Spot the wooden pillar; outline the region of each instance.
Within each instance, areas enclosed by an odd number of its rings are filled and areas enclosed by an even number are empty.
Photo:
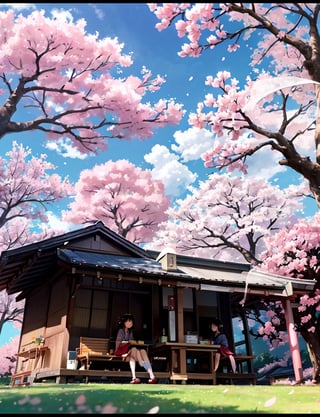
[[[184,287],[177,287],[176,291],[177,297],[177,338],[178,342],[183,343],[184,341]],[[181,384],[186,384],[186,380],[184,379],[186,374],[186,349],[179,349],[178,360],[179,366],[179,372],[181,380]]]
[[[292,308],[290,300],[288,298],[283,302],[282,302],[284,309],[288,336],[288,340],[293,364],[295,379],[297,383],[301,382],[303,378],[303,374],[302,365],[299,346],[298,341],[298,337],[294,327],[294,321]]]
[[[177,297],[176,303],[177,309],[176,308],[177,316],[176,314],[177,320],[177,341],[181,343],[184,342],[184,317],[183,313],[184,301],[184,296],[183,298],[184,292],[184,288],[180,287],[177,287],[176,291]]]

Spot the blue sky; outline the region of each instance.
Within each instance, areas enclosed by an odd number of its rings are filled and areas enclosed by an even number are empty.
[[[167,196],[177,198],[184,195],[189,185],[196,186],[199,180],[204,180],[211,171],[205,168],[200,157],[201,153],[210,146],[213,137],[208,132],[197,139],[194,132],[188,125],[188,113],[196,110],[198,102],[202,101],[208,91],[204,83],[207,75],[214,75],[219,71],[227,70],[243,83],[251,68],[248,65],[253,47],[248,43],[241,54],[229,54],[222,48],[206,53],[200,58],[180,58],[177,53],[185,41],[177,36],[174,26],[159,33],[155,27],[158,19],[150,12],[146,3],[126,3],[122,4],[108,3],[89,3],[85,4],[73,3],[33,3],[12,5],[14,4],[0,4],[0,11],[12,7],[24,14],[28,14],[35,9],[45,9],[47,17],[58,13],[70,13],[75,21],[83,17],[87,22],[87,33],[99,32],[100,37],[117,37],[119,41],[124,44],[123,53],[132,53],[133,65],[127,69],[128,74],[140,75],[141,68],[145,66],[152,71],[153,75],[159,74],[166,77],[166,82],[154,96],[154,101],[161,97],[168,98],[174,97],[175,101],[184,104],[186,114],[180,125],[157,130],[152,139],[145,141],[134,140],[130,141],[109,140],[108,151],[95,157],[81,158],[63,143],[58,144],[45,141],[39,134],[8,136],[2,140],[2,150],[10,150],[13,139],[30,146],[34,154],[48,153],[48,160],[56,164],[58,173],[63,176],[68,175],[72,181],[78,181],[80,170],[111,160],[127,159],[142,168],[151,170],[154,179],[160,179],[165,183]],[[273,176],[273,181],[281,186],[297,181],[297,175],[291,170],[286,170],[273,161],[271,153],[261,152],[249,161],[250,167],[249,174],[255,178],[263,176],[269,179]],[[310,204],[305,214],[312,214],[316,206]],[[56,221],[53,215],[51,222]],[[63,208],[59,205],[56,210]],[[152,95],[148,99],[153,100]]]
[[[154,75],[166,76],[166,82],[155,95],[154,102],[160,97],[169,98],[173,97],[175,101],[183,103],[186,114],[180,125],[158,130],[152,139],[143,142],[138,140],[128,141],[109,141],[108,151],[95,157],[80,158],[73,150],[65,148],[63,143],[54,148],[38,134],[26,135],[10,135],[2,139],[2,155],[11,149],[13,139],[31,147],[35,155],[44,153],[48,154],[48,160],[56,165],[58,173],[62,176],[68,175],[73,183],[77,181],[81,170],[110,160],[127,159],[142,168],[151,170],[155,179],[162,179],[165,184],[167,194],[175,198],[184,195],[189,185],[196,185],[199,180],[205,180],[210,171],[204,167],[200,155],[209,145],[212,139],[211,134],[202,134],[198,141],[187,122],[189,112],[196,110],[198,102],[202,101],[208,91],[205,85],[206,75],[214,75],[219,71],[227,70],[242,83],[250,70],[249,63],[252,46],[248,43],[241,54],[229,54],[223,48],[205,54],[200,58],[180,58],[177,54],[184,41],[178,38],[174,27],[159,33],[155,27],[157,20],[145,3],[126,3],[122,4],[108,3],[51,3],[8,4],[2,3],[0,10],[6,10],[11,7],[24,14],[28,14],[35,9],[45,9],[47,17],[56,12],[71,13],[75,21],[83,17],[87,22],[87,32],[92,33],[99,32],[100,37],[117,37],[120,43],[124,43],[123,53],[132,52],[133,64],[128,70],[128,74],[139,75],[143,65],[151,70]],[[274,162],[271,155],[262,152],[250,162],[249,174],[254,178],[263,176],[283,186],[297,181],[297,175],[291,170],[286,170]],[[18,332],[9,326],[0,334],[0,345]],[[58,204],[57,211],[52,213],[51,220],[53,226],[58,226],[57,213],[63,206]],[[310,204],[304,212],[308,215],[315,213],[315,204]]]

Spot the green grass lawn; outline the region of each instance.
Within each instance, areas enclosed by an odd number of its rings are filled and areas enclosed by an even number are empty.
[[[291,386],[287,385],[283,386],[277,385],[270,386],[202,385],[159,384],[155,385],[142,384],[138,385],[98,383],[80,384],[70,384],[38,383],[24,387],[11,387],[7,385],[0,385],[0,414],[7,414],[196,414],[313,414],[318,414],[320,410],[320,386],[304,385]]]

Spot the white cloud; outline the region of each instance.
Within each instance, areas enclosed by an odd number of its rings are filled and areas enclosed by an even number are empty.
[[[254,154],[253,156],[246,159],[246,163],[248,164],[248,172],[247,176],[251,177],[255,179],[263,178],[269,180],[275,175],[281,173],[286,173],[286,167],[279,165],[278,161],[281,159],[281,155],[277,152],[273,152],[268,148],[263,148]]]
[[[64,232],[68,232],[77,228],[79,228],[79,225],[74,225],[74,224],[62,221],[57,215],[50,211],[47,214],[48,219],[48,223],[42,225],[47,229],[50,230],[60,230]],[[83,225],[80,226],[83,227]]]
[[[47,141],[45,145],[45,148],[55,152],[65,158],[79,159],[83,160],[93,155],[88,154],[84,154],[80,152],[74,147],[72,146],[71,141],[70,139],[66,139],[62,138],[56,141],[50,140],[52,141]]]
[[[182,162],[187,163],[191,161],[200,160],[203,153],[212,147],[214,139],[214,134],[206,129],[201,129],[193,127],[185,131],[176,131],[173,135],[177,144],[172,145],[171,148],[176,153],[180,154]],[[255,178],[264,178],[268,180],[276,174],[285,172],[285,167],[280,166],[278,162],[281,156],[279,153],[270,151],[270,149],[263,148],[252,157],[248,157],[246,161],[248,165],[248,176]],[[164,157],[169,158],[169,155],[177,160],[179,156],[175,156],[167,151],[162,153],[160,148],[157,152]],[[160,164],[158,161],[152,161],[158,172]],[[232,174],[242,176],[243,174],[236,171]],[[246,134],[242,137],[246,140]],[[159,154],[157,159],[160,159]],[[188,184],[191,184],[191,180]],[[145,158],[148,163],[149,161]]]
[[[53,18],[58,20],[61,22],[72,23],[73,21],[73,16],[71,12],[67,10],[63,9],[57,9],[55,8],[51,10],[51,14]]]
[[[9,7],[18,11],[31,9],[35,10],[36,8],[36,6],[34,4],[30,3],[15,3],[17,4],[11,3],[2,3],[4,4],[0,4],[0,7]]]
[[[184,131],[176,131],[173,135],[177,145],[171,145],[172,150],[180,154],[183,162],[186,162],[200,159],[202,154],[213,146],[213,134],[209,131],[205,129],[201,129],[194,127]]]
[[[92,6],[95,13],[98,19],[102,21],[105,17],[105,15],[104,11],[95,4],[90,4],[88,5]]]
[[[154,166],[152,173],[152,178],[160,180],[164,183],[166,190],[166,195],[174,197],[184,193],[190,184],[192,184],[197,178],[197,174],[192,173],[187,166],[179,162],[179,157],[169,151],[167,147],[157,144],[152,149],[150,153],[145,155],[144,158],[146,162]]]

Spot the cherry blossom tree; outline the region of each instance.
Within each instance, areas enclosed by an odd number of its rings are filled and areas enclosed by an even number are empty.
[[[132,75],[126,76],[124,72],[132,63],[131,55],[122,53],[123,44],[119,43],[117,38],[112,39],[108,37],[100,39],[98,33],[92,34],[86,33],[86,23],[83,18],[74,23],[71,13],[56,13],[53,18],[46,17],[44,11],[35,11],[25,17],[21,13],[17,16],[10,10],[5,12],[0,12],[0,25],[2,29],[0,36],[0,79],[2,83],[0,91],[3,100],[0,106],[0,139],[11,133],[36,131],[43,132],[48,140],[64,140],[83,153],[96,153],[107,148],[107,139],[112,138],[127,139],[138,138],[144,141],[152,136],[153,129],[179,123],[183,114],[182,106],[175,103],[173,99],[160,99],[152,105],[146,95],[158,90],[166,80],[160,76],[153,77],[148,69],[142,68],[140,78]]]
[[[168,222],[163,223],[151,242],[145,246],[150,249],[159,250],[168,245],[174,247],[178,253],[187,253],[196,256],[223,260],[244,261],[254,265],[260,264],[259,254],[264,248],[264,238],[278,231],[288,223],[294,222],[303,208],[303,199],[305,186],[291,186],[282,190],[263,179],[252,180],[248,178],[237,177],[226,174],[220,175],[216,173],[209,176],[207,180],[199,182],[199,187],[189,187],[189,194],[183,199],[177,200],[174,206],[170,207],[167,212],[169,217]]]
[[[16,354],[18,350],[19,340],[19,336],[17,336],[9,340],[7,344],[0,346],[0,375],[3,376],[11,375],[14,371],[16,364]]]
[[[12,150],[6,153],[6,158],[0,156],[0,251],[6,250],[39,240],[59,232],[52,230],[47,226],[47,209],[50,205],[71,195],[73,191],[73,187],[68,178],[63,179],[57,174],[51,173],[56,167],[47,161],[45,155],[33,156],[31,148],[25,148],[13,141]],[[24,302],[15,302],[15,295],[8,295],[4,289],[0,294],[0,334],[6,322],[21,323],[24,306]]]
[[[263,262],[260,266],[260,269],[290,277],[313,279],[315,282],[314,290],[296,300],[299,306],[295,312],[295,324],[297,329],[306,341],[310,357],[313,367],[313,380],[320,384],[320,346],[319,342],[320,338],[320,275],[320,214],[318,213],[312,218],[300,218],[298,222],[282,229],[278,233],[266,237],[265,241],[267,249],[260,255]],[[278,323],[274,320],[279,320],[279,313],[275,318],[269,321],[269,325],[264,326],[268,335],[268,328]]]
[[[299,186],[290,186],[283,190],[262,179],[253,181],[249,178],[240,178],[226,174],[211,174],[207,181],[200,182],[198,189],[190,187],[190,195],[177,201],[175,206],[168,209],[169,221],[163,224],[151,242],[146,245],[146,249],[159,250],[168,245],[175,248],[177,253],[186,253],[197,256],[228,261],[247,262],[256,267],[273,273],[317,280],[313,292],[301,298],[301,306],[295,320],[297,328],[306,342],[313,365],[313,380],[319,383],[320,344],[315,342],[320,337],[316,311],[320,311],[319,270],[319,248],[320,238],[319,215],[310,224],[300,218],[306,187],[304,182]],[[242,306],[249,320],[260,325],[258,331],[250,331],[255,338],[262,338],[268,342],[271,349],[277,346],[287,344],[282,303],[266,298]]]
[[[8,295],[6,291],[4,290],[0,292],[0,333],[1,333],[5,324],[10,322],[16,329],[20,331],[23,320],[24,304],[24,300],[16,301],[16,294]],[[16,364],[16,353],[18,352],[19,340],[20,336],[15,336],[17,337],[10,338],[7,343],[0,347],[0,375],[10,375],[14,371]]]
[[[63,179],[57,174],[51,173],[56,167],[51,163],[47,162],[45,154],[38,157],[32,156],[32,149],[24,147],[13,142],[12,150],[6,153],[7,159],[0,157],[0,250],[2,251],[41,239],[49,233],[46,229],[46,224],[48,220],[46,209],[52,204],[65,198],[72,195],[73,187],[68,178]]]
[[[19,301],[15,301],[16,295],[8,295],[6,291],[1,291],[0,294],[0,333],[1,333],[4,325],[10,321],[14,324],[17,329],[20,329],[22,324],[23,318],[24,304],[24,300]]]
[[[159,224],[167,219],[166,211],[171,201],[165,195],[164,184],[158,180],[153,180],[150,171],[145,171],[126,160],[114,161],[109,161],[101,165],[96,165],[91,169],[82,170],[79,180],[75,185],[75,194],[74,201],[69,204],[70,210],[62,213],[63,220],[77,224],[94,222],[100,220],[112,230],[136,244],[141,244],[150,240],[154,234],[159,228]]]
[[[292,169],[304,178],[320,208],[320,124],[319,120],[320,86],[320,39],[318,27],[320,5],[316,3],[213,3],[153,3],[148,6],[159,20],[156,26],[159,31],[174,25],[180,38],[186,40],[179,54],[183,58],[188,57],[199,58],[203,53],[214,52],[220,47],[226,47],[227,52],[236,54],[239,49],[252,47],[251,63],[252,72],[242,83],[227,71],[221,70],[215,75],[208,75],[205,83],[210,90],[202,102],[198,103],[196,111],[189,115],[189,125],[211,130],[216,136],[212,148],[203,154],[205,166],[247,173],[249,158],[264,150],[270,150],[280,165]],[[313,242],[313,248],[308,248],[309,252],[302,247],[301,260],[298,251],[293,251],[295,261],[290,273],[302,278],[312,278],[314,274],[306,261],[311,257],[313,267],[318,259],[319,240]],[[314,378],[319,384],[319,335],[316,328],[313,341],[313,326],[308,324],[309,331],[302,333],[311,351],[316,346],[314,365]],[[290,246],[291,235],[284,229],[282,245]],[[305,300],[317,298],[318,278],[314,293],[305,295]],[[273,272],[285,272],[279,259]],[[268,269],[272,266],[273,255],[269,263],[265,256],[263,260]],[[304,264],[304,272],[294,267],[296,263]],[[284,258],[283,265],[287,266],[289,251]],[[296,325],[300,328],[302,317],[298,317]],[[305,235],[306,243],[311,239]],[[306,313],[304,320],[309,321]]]
[[[160,31],[175,25],[178,36],[186,40],[178,54],[182,57],[191,57],[196,58],[209,51],[214,53],[217,48],[223,46],[232,54],[244,47],[248,50],[248,41],[252,45],[251,66],[254,70],[254,80],[248,75],[242,89],[238,80],[227,71],[219,71],[217,75],[208,75],[206,84],[210,90],[202,102],[198,104],[196,112],[189,114],[189,124],[201,128],[206,127],[212,131],[216,137],[212,148],[203,155],[206,166],[219,168],[238,169],[246,173],[248,158],[264,149],[269,149],[278,155],[278,164],[289,167],[305,178],[320,207],[320,126],[318,114],[320,98],[320,39],[318,25],[320,7],[318,3],[165,3],[151,3],[148,7],[160,21],[155,27]]]
[[[46,17],[44,11],[36,11],[25,17],[10,10],[0,13],[0,49],[1,53],[0,74],[0,140],[11,134],[38,132],[44,134],[48,140],[64,141],[83,153],[95,154],[107,149],[107,141],[112,138],[128,140],[135,138],[146,140],[152,136],[154,129],[178,124],[184,113],[181,104],[176,104],[173,99],[161,99],[158,94],[165,80],[161,75],[153,76],[147,68],[143,67],[138,77],[127,73],[133,62],[130,54],[123,53],[123,45],[116,39],[107,38],[99,39],[98,33],[92,34],[86,33],[86,22],[82,19],[75,22],[69,13],[56,13],[53,18]],[[46,209],[48,205],[67,197],[72,190],[68,180],[63,180],[56,174],[50,175],[49,171],[54,169],[53,165],[47,162],[44,155],[26,161],[32,151],[14,143],[12,151],[6,155],[12,160],[0,159],[0,247],[2,251],[51,236],[54,232],[46,227],[47,219]],[[3,301],[7,295],[3,291],[0,306],[2,322],[15,320],[12,305]],[[144,216],[145,225],[137,217],[135,228],[139,239],[140,227],[152,226],[151,213],[148,221]],[[157,184],[152,188],[144,177],[152,198],[161,194],[161,187]],[[164,197],[160,197],[159,206],[160,210],[167,208]],[[119,224],[125,220],[118,218]],[[162,214],[159,219],[166,219]],[[151,101],[152,94],[155,98]]]

